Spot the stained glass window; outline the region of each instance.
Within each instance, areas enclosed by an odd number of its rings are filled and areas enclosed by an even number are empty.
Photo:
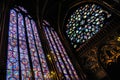
[[[103,27],[106,22],[106,20],[110,18],[111,14],[107,11],[105,10],[99,5],[92,3],[94,4],[86,4],[82,5],[70,14],[70,17],[69,15],[67,19],[66,17],[65,29],[65,33],[71,44],[74,48],[76,48],[80,45],[81,45],[91,38],[92,37]]]
[[[59,71],[59,72],[63,74],[65,80],[80,80],[78,77],[78,76],[75,69],[74,68],[65,50],[57,34],[54,30],[53,28],[50,28],[47,24],[43,26],[47,39],[48,40],[52,55],[54,55],[55,61],[56,61],[56,65]]]
[[[9,29],[8,32],[8,45],[7,62],[7,67],[6,76],[6,80],[21,80],[19,79],[26,80],[33,80],[33,76],[35,80],[50,80],[49,76],[49,71],[46,60],[42,47],[40,39],[37,31],[37,27],[36,24],[33,19],[29,18],[29,15],[25,15],[21,13],[20,13],[19,9],[26,13],[26,10],[21,7],[20,8],[12,9],[10,11]]]

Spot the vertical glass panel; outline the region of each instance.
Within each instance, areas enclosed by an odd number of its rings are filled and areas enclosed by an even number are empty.
[[[54,38],[56,38],[55,42],[56,40],[59,48],[60,53],[61,52],[62,57],[64,57],[67,63],[66,62],[66,66],[68,66],[67,68],[69,69],[70,72],[71,71],[70,73],[72,77],[73,76],[72,78],[74,79],[77,78],[75,79],[79,80],[78,76],[75,69],[74,68],[65,50],[56,32],[54,30],[53,36],[54,34]],[[71,74],[71,72],[73,72],[73,74]],[[69,68],[68,67],[71,67]]]
[[[41,40],[40,42],[39,36],[37,31],[35,22],[32,20],[31,20],[33,32],[35,39],[36,46],[38,51],[40,61],[43,72],[43,74],[44,78],[48,80],[49,78],[49,72],[48,68],[45,57],[44,53],[42,49]]]
[[[54,56],[54,58],[56,62],[56,64],[61,75],[62,72],[58,59],[54,54],[55,54],[55,52],[52,45],[50,41],[50,37],[47,32],[45,27],[43,27],[48,41],[51,51],[51,52]]]
[[[16,13],[13,9],[11,10],[10,11],[10,16],[9,25],[9,29],[8,34],[9,32],[8,37],[8,48],[7,63],[7,73],[6,80],[19,80],[19,70],[18,55],[18,51],[17,36],[17,18]]]
[[[30,20],[27,16],[25,19],[27,32],[28,39],[30,52],[31,57],[32,61],[33,71],[34,71],[35,79],[38,80],[38,79],[41,80],[39,79],[43,80],[42,74],[43,75],[41,70],[40,63],[38,58],[37,51],[35,44],[34,37],[32,31]]]
[[[49,29],[46,27],[43,29],[46,31],[44,32],[48,34],[45,34],[49,36],[49,37],[48,41],[52,42],[49,44],[53,46],[51,46],[53,49],[52,48],[53,52],[52,50],[54,57],[55,55],[55,60],[56,58],[59,59],[55,62],[57,62],[56,65],[57,65],[58,69],[61,71],[62,70],[65,77],[65,79],[70,79],[69,73],[68,73],[66,68],[65,65],[63,57],[61,57],[61,55],[58,49],[53,37],[52,38],[52,34],[51,34]],[[57,64],[57,63],[59,63],[59,65]]]
[[[27,47],[25,33],[25,29],[23,19],[23,17],[21,13],[19,13],[18,16],[18,27],[19,39],[19,43],[20,57],[21,71],[22,80],[26,79],[30,79],[31,78],[31,74],[29,73],[31,73],[30,64],[28,56],[28,52]]]
[[[73,66],[70,61],[64,48],[60,41],[60,40],[56,32],[52,30],[51,31],[52,35],[55,41],[56,45],[57,46],[59,51],[60,51],[60,55],[61,55],[66,66],[68,70],[70,75],[72,78],[73,79],[78,79],[78,77],[74,68],[73,67]],[[73,73],[74,70],[75,73]]]
[[[9,31],[8,29],[8,50],[7,59],[6,80],[20,80],[18,79],[25,80],[33,80],[31,79],[35,78],[35,80],[49,80],[51,79],[49,71],[47,64],[47,63],[42,47],[37,30],[37,27],[34,21],[32,19],[31,21],[31,16],[22,14],[27,12],[23,7],[19,7],[19,6],[15,8],[10,10]],[[22,11],[22,13],[18,13],[21,11]]]

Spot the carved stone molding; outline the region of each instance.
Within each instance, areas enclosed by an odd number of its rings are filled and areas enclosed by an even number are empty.
[[[81,56],[82,59],[81,63],[82,61],[82,65],[87,74],[93,74],[93,77],[102,78],[106,76],[106,73],[100,64],[99,65],[97,53],[98,51],[97,47],[95,47],[91,49],[87,52],[83,54],[85,55]]]
[[[99,57],[101,62],[106,69],[107,69],[107,67],[111,65],[113,63],[118,63],[118,61],[120,57],[120,41],[118,40],[119,36],[115,35],[113,36],[110,37],[112,38],[108,38],[104,45],[101,46],[99,53],[100,56]]]

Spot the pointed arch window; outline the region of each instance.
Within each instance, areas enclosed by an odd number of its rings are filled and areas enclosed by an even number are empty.
[[[65,20],[66,21],[65,24],[65,32],[66,36],[68,39],[70,43],[73,47],[73,48],[77,48],[81,45],[83,44],[96,34],[104,25],[111,16],[112,15],[101,6],[97,4],[93,3],[88,3],[86,4],[82,4],[79,6],[76,7],[78,8],[74,7],[77,9],[72,10],[68,15]]]
[[[36,24],[34,20],[28,15],[26,10],[22,7],[17,7],[19,8],[14,8],[10,10],[9,28],[8,31],[8,47],[7,60],[7,64],[6,69],[7,67],[6,74],[6,80],[21,80],[19,79],[26,80],[33,80],[33,77],[36,80],[43,80],[45,79],[50,80],[49,76],[48,78],[49,71],[45,57],[44,52],[42,48],[41,42],[39,37]]]
[[[45,20],[44,22],[46,23],[43,23],[43,28],[46,36],[49,43],[49,45],[51,50],[52,56],[53,54],[56,62],[56,65],[59,71],[59,72],[63,74],[65,80],[80,80],[76,72],[76,71],[73,66],[66,52],[66,51],[63,46],[59,38],[59,37],[56,32],[53,28],[49,26],[48,21],[47,24]]]

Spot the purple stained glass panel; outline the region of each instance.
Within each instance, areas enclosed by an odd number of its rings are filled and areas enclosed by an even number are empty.
[[[28,57],[28,53],[26,41],[25,32],[24,20],[22,15],[20,12],[18,15],[18,27],[19,39],[19,43],[20,57],[20,61],[21,69],[22,79],[32,78],[31,77],[30,71],[31,72],[29,58]]]
[[[58,58],[59,67],[60,65],[61,67],[61,68],[63,71],[64,75],[66,79],[70,79],[70,77],[68,77],[67,71],[61,57],[58,50],[53,38],[52,39],[52,34],[51,34],[49,29],[47,28],[49,27],[45,27],[45,32],[48,34],[45,34],[49,36],[49,41],[51,41],[51,45],[53,46],[50,46],[54,49],[52,49],[54,53],[53,55],[57,56],[55,57]],[[58,69],[60,69],[60,66],[59,68],[57,63],[56,66],[57,64]]]
[[[47,27],[48,26],[44,24],[43,27],[44,30],[46,35],[47,39],[48,40],[51,51],[52,54],[53,52],[54,56],[55,61],[56,59],[56,64],[58,68],[59,72],[60,71],[62,70],[66,79],[71,79],[71,78],[76,80],[80,80],[76,72],[76,71],[73,66],[70,60],[69,59],[69,58],[60,40],[57,34],[54,30],[53,28]],[[66,71],[67,70],[69,71]]]
[[[78,80],[79,80],[78,76],[69,58],[60,40],[56,32],[55,31],[53,32],[54,38],[56,38],[55,42],[56,40],[59,48],[60,53],[61,51],[62,56],[66,62],[66,64],[70,72],[71,76],[74,76],[73,79],[74,77]],[[72,72],[73,72],[73,73],[72,74]]]
[[[33,32],[35,39],[35,41],[38,52],[40,59],[41,65],[43,72],[44,78],[47,78],[47,76],[49,73],[49,72],[46,61],[44,53],[42,49],[41,43],[39,37],[36,27],[36,25],[34,21],[32,20],[31,20]],[[49,80],[49,77],[48,78]]]
[[[35,79],[43,79],[43,77],[42,76],[43,74],[42,75],[41,68],[40,68],[40,63],[39,63],[39,60],[37,55],[37,50],[35,46],[35,41],[34,41],[33,33],[32,32],[31,22],[30,22],[30,19],[28,17],[25,18],[25,22],[26,22],[27,36],[28,36],[29,48],[30,49],[31,59],[32,59],[33,72],[34,71]],[[37,75],[39,75],[38,77]],[[38,73],[39,73],[39,74]]]
[[[24,80],[32,80],[33,74],[32,76],[32,71],[31,69],[33,69],[35,80],[50,80],[49,73],[49,71],[46,60],[44,53],[42,49],[41,41],[40,41],[35,22],[29,18],[31,18],[28,14],[26,18],[25,16],[22,16],[25,14],[19,13],[20,9],[24,12],[26,13],[26,10],[20,6],[17,10],[17,7],[14,11],[14,9],[10,10],[10,19],[9,24],[8,41],[8,48],[7,61],[6,80],[19,80],[21,76],[21,79]],[[30,66],[30,59],[31,57],[31,62],[32,68]],[[27,44],[27,40],[28,42],[30,44]],[[30,51],[30,55],[29,57],[29,53]],[[23,18],[25,17],[25,19]],[[27,31],[27,34],[26,33]],[[27,36],[27,39],[26,37]],[[20,73],[22,74],[19,74]]]
[[[8,50],[7,65],[7,73],[6,80],[13,79],[18,79],[19,80],[19,69],[18,56],[18,52],[17,47],[18,49],[17,38],[17,24],[16,19],[17,21],[16,13],[13,9],[11,10],[10,11],[10,17],[9,26],[9,30],[8,34],[9,32],[8,37]]]
[[[56,63],[57,66],[60,73],[62,73],[61,69],[59,65],[59,61],[58,63],[57,58],[54,54],[54,51],[51,43],[48,36],[50,35],[47,35],[47,32],[45,27],[43,27],[48,41],[51,51],[51,52],[54,56]]]

